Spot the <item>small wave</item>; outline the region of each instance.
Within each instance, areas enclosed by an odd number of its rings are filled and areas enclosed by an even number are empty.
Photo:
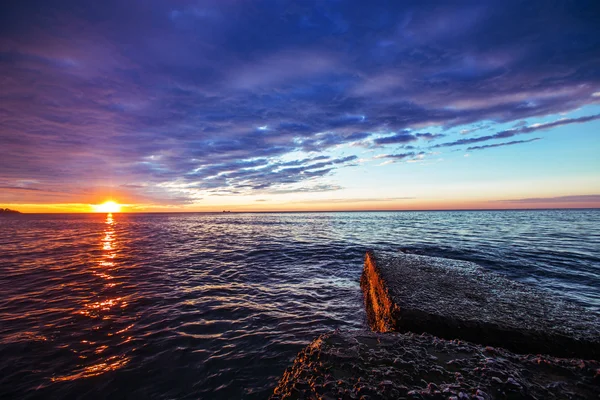
[[[0,275],[0,392],[9,397],[111,397],[194,398],[266,398],[295,354],[319,333],[338,328],[366,328],[359,281],[366,249],[398,250],[477,262],[487,268],[576,301],[591,310],[600,311],[600,210],[585,211],[337,213],[265,214],[117,214],[109,222],[101,215],[44,215],[2,220]]]

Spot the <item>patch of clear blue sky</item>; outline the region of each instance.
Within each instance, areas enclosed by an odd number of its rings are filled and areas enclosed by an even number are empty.
[[[487,184],[495,182],[530,182],[537,185],[550,185],[544,192],[554,191],[561,195],[560,182],[592,181],[597,177],[598,183],[593,187],[578,187],[581,194],[600,190],[600,158],[598,154],[600,147],[600,120],[577,124],[570,124],[523,134],[507,139],[497,139],[471,145],[472,146],[498,144],[540,138],[538,141],[467,151],[468,145],[432,149],[428,147],[441,143],[450,142],[458,139],[482,136],[513,128],[517,122],[501,123],[483,121],[488,128],[478,130],[467,135],[460,134],[460,130],[471,130],[483,124],[479,122],[446,130],[441,127],[432,127],[414,131],[419,132],[446,133],[446,137],[430,142],[421,141],[412,144],[414,149],[391,145],[371,148],[343,146],[331,152],[335,156],[354,155],[367,160],[359,166],[351,166],[338,171],[336,182],[345,187],[379,191],[397,195],[411,195],[411,189],[416,184],[441,187],[451,182],[458,188],[466,184]],[[528,126],[535,124],[552,122],[562,118],[576,118],[600,113],[600,106],[586,106],[572,112],[525,119],[524,123]],[[382,165],[387,160],[374,157],[386,154],[425,151],[423,159],[416,162],[404,160]],[[489,193],[494,197],[502,197],[502,193]],[[567,186],[567,192],[573,189]]]

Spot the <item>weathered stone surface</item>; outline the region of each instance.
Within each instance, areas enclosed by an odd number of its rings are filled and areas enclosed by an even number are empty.
[[[478,399],[595,399],[600,398],[600,362],[571,359],[560,359],[547,356],[519,355],[498,348],[484,347],[463,342],[444,340],[428,335],[360,332],[335,332],[323,335],[298,354],[293,366],[287,369],[272,396],[271,400],[296,399]]]
[[[562,357],[577,357],[587,359],[600,359],[600,317],[576,305],[565,301],[548,293],[483,270],[474,263],[426,256],[398,253],[368,252],[361,281],[370,325],[374,331],[426,332],[442,338],[466,340],[488,346],[499,346],[518,353],[539,353]]]

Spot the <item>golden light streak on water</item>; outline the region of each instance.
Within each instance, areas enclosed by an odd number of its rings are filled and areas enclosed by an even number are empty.
[[[52,382],[74,381],[75,380],[97,376],[105,373],[117,370],[127,365],[130,360],[129,357],[112,356],[101,362],[88,366],[73,374],[50,378]]]
[[[79,344],[84,345],[83,349],[70,349],[78,354],[78,358],[84,362],[92,363],[90,365],[78,364],[73,372],[51,378],[52,382],[72,381],[96,376],[117,370],[128,364],[131,359],[126,354],[110,355],[110,346],[106,344],[101,344],[91,340],[81,340]],[[93,275],[105,281],[104,286],[107,292],[111,293],[111,289],[117,285],[113,282],[115,277],[112,273],[118,266],[115,260],[118,252],[116,232],[115,230],[116,222],[111,213],[108,213],[104,222],[105,226],[100,243],[102,251],[97,270],[92,271]],[[89,318],[107,321],[114,319],[116,310],[126,308],[128,303],[123,296],[110,296],[104,299],[93,301],[85,301],[82,308],[77,313]],[[109,337],[122,334],[135,325],[131,324],[126,328],[113,332],[107,332],[105,336]],[[122,339],[126,342],[132,340],[130,336]]]

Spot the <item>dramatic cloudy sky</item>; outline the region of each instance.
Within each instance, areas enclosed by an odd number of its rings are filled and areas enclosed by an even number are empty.
[[[80,210],[111,197],[135,210],[241,210],[483,208],[600,206],[600,3],[596,1],[352,1],[348,0],[292,1],[217,0],[211,1],[107,0],[21,1],[2,2],[0,17],[0,204],[32,211]]]

